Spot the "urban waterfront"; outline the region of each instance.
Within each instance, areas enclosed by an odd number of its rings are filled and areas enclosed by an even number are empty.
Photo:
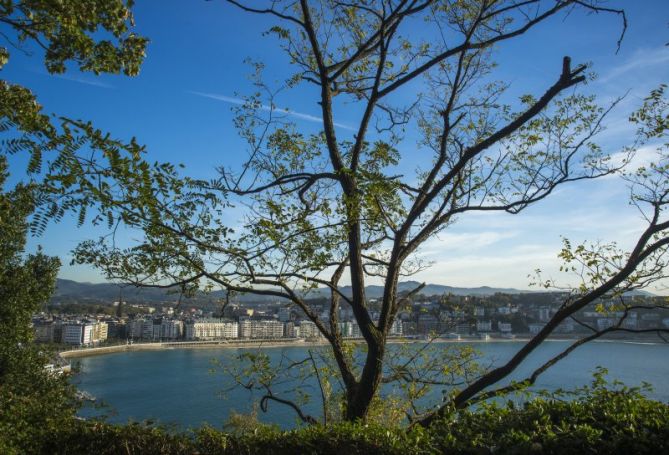
[[[128,352],[76,359],[81,371],[73,379],[80,390],[87,392],[108,405],[109,422],[118,422],[151,420],[174,425],[181,429],[208,424],[219,427],[226,421],[232,411],[249,412],[255,399],[259,398],[240,388],[221,394],[231,386],[232,380],[219,372],[212,372],[212,360],[230,361],[241,349],[202,348],[198,349],[169,349],[154,351]],[[569,389],[590,383],[596,365],[609,369],[609,380],[617,379],[630,386],[640,385],[642,381],[650,383],[654,389],[648,396],[669,403],[669,344],[611,341],[607,342],[595,342],[582,346],[539,378],[535,388],[553,390],[558,388]],[[520,379],[550,356],[569,346],[567,341],[549,341],[542,346],[515,373],[512,379]],[[507,359],[522,345],[520,341],[473,343],[483,354],[486,360],[500,362]],[[278,404],[271,404],[268,414],[259,413],[260,419],[266,422],[278,423],[285,428],[295,425],[295,415],[289,408]],[[303,346],[275,348],[263,348],[274,360],[283,354],[296,359],[304,357],[307,348]],[[319,415],[320,401],[315,400],[304,408],[313,415]],[[88,408],[81,411],[82,416],[91,416],[101,411]],[[437,402],[443,391],[435,390],[431,398]],[[308,392],[316,396],[315,384],[307,384]]]

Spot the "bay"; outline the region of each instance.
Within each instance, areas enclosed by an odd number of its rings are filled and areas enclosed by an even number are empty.
[[[181,429],[193,428],[206,424],[220,428],[232,412],[249,413],[259,397],[242,388],[230,389],[233,383],[231,378],[219,372],[212,372],[212,359],[228,362],[244,349],[201,349],[168,349],[156,351],[125,352],[77,359],[80,371],[73,379],[79,389],[89,393],[107,405],[105,411],[110,422],[119,422],[152,420]],[[652,384],[653,390],[648,397],[669,403],[669,345],[663,343],[611,342],[595,342],[582,346],[539,378],[535,388],[549,390],[574,388],[589,384],[597,365],[609,369],[609,380],[617,379],[629,386],[638,386],[644,381]],[[498,364],[508,359],[523,345],[521,341],[493,342],[470,343],[482,352],[486,361]],[[521,379],[546,360],[568,346],[566,341],[545,342],[509,379]],[[268,413],[259,413],[260,420],[289,428],[296,424],[295,413],[286,406],[270,402]],[[262,348],[275,362],[283,355],[297,360],[306,356],[307,346],[284,348]],[[309,413],[319,416],[321,403],[315,399],[304,408]],[[84,417],[98,415],[102,412],[89,406],[79,412]],[[317,396],[316,383],[312,382],[300,385],[313,396]],[[435,391],[430,398],[436,403],[442,391]],[[292,388],[296,384],[288,384],[284,387]]]

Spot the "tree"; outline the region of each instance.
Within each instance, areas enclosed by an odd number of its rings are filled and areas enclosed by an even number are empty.
[[[28,227],[27,218],[34,208],[30,187],[21,186],[8,193],[0,193],[0,431],[3,435],[0,441],[0,450],[4,453],[18,453],[33,452],[41,440],[73,416],[75,408],[73,388],[69,386],[65,377],[47,373],[44,366],[51,361],[50,355],[32,343],[33,337],[31,318],[49,298],[53,291],[60,263],[57,258],[48,257],[40,253],[24,257],[23,253]],[[0,187],[4,184],[6,176],[6,164],[4,158],[0,156]]]
[[[36,453],[55,431],[73,423],[76,406],[74,390],[65,377],[50,373],[44,368],[52,359],[51,354],[33,343],[32,315],[39,311],[53,293],[60,261],[40,253],[26,255],[24,249],[29,230],[41,233],[49,219],[60,219],[68,209],[85,210],[86,203],[73,188],[86,166],[86,160],[79,161],[76,152],[90,140],[78,125],[88,125],[61,117],[53,119],[46,115],[29,89],[3,80],[0,84],[0,221],[0,434],[0,453]],[[128,32],[132,25],[131,0],[59,1],[9,1],[0,1],[0,21],[2,28],[0,50],[0,71],[9,63],[9,48],[28,53],[36,49],[42,53],[48,73],[64,73],[68,62],[74,62],[81,71],[136,74],[143,59],[147,39]],[[9,184],[8,156],[21,153],[30,155],[27,168],[28,182]],[[17,169],[13,169],[15,183],[24,174]],[[100,39],[99,32],[107,32],[110,39]],[[45,171],[49,173],[49,180],[44,179]]]
[[[25,260],[21,257],[25,243],[27,226],[26,219],[32,211],[32,201],[29,188],[20,187],[9,193],[0,193],[0,205],[2,209],[0,219],[0,230],[2,234],[0,249],[1,279],[0,296],[2,303],[0,310],[0,335],[3,347],[11,346],[15,347],[29,342],[32,338],[32,330],[30,326],[31,317],[51,295],[55,281],[55,274],[59,267],[59,260],[39,254],[32,256]],[[7,176],[5,159],[0,161],[0,183],[4,183]],[[6,358],[0,359],[0,376],[6,372]]]
[[[623,12],[601,7],[598,2],[576,0],[515,2],[498,0],[321,2],[292,1],[253,6],[230,0],[230,4],[252,14],[270,16],[279,24],[271,28],[296,71],[283,88],[304,84],[315,86],[323,120],[320,134],[303,134],[274,104],[274,92],[261,81],[262,64],[255,65],[257,92],[239,108],[236,124],[249,146],[249,161],[236,173],[221,167],[220,177],[209,182],[180,177],[174,166],[142,163],[140,158],[116,161],[112,184],[102,191],[92,182],[88,188],[114,219],[144,231],[145,237],[136,245],[120,249],[110,236],[81,244],[76,253],[78,262],[97,264],[109,277],[145,286],[179,286],[186,292],[205,286],[286,299],[301,309],[329,342],[344,387],[346,420],[365,418],[384,378],[389,332],[399,310],[422,286],[402,296],[397,291],[398,280],[427,266],[414,255],[425,242],[471,212],[502,211],[515,214],[549,196],[557,187],[574,181],[594,179],[620,172],[629,157],[615,163],[594,141],[610,108],[597,107],[593,98],[576,93],[572,88],[586,82],[585,65],[575,66],[565,57],[552,85],[541,96],[524,95],[517,111],[499,102],[506,85],[493,79],[495,45],[517,37],[551,17],[576,8],[619,15],[625,21]],[[643,286],[664,275],[668,222],[662,219],[667,198],[666,156],[654,168],[630,178],[644,193],[633,200],[640,208],[649,204],[648,225],[631,252],[567,246],[561,255],[568,262],[580,261],[590,270],[582,286],[572,290],[553,320],[509,361],[466,385],[421,422],[426,424],[452,406],[463,407],[491,395],[484,391],[507,376],[568,317],[598,299]],[[365,342],[365,354],[359,364],[345,344],[338,324],[341,305],[350,306]],[[412,152],[403,130],[415,127],[423,137],[418,149],[432,153],[412,177],[397,172],[400,158]],[[628,151],[665,131],[651,128],[648,119],[665,119],[661,94],[650,99],[634,119],[642,125],[637,140]],[[343,133],[334,116],[334,105],[352,101],[361,113],[353,135]],[[329,318],[322,320],[305,301],[305,293],[319,285],[330,289]],[[369,277],[380,278],[385,285],[378,318],[372,316],[364,290]],[[241,202],[249,206],[242,231],[235,232],[221,219],[226,206]],[[401,106],[401,91],[423,89],[407,106]],[[117,143],[116,150],[132,156],[137,144]],[[339,285],[345,275],[351,283],[352,297],[340,292]],[[425,31],[419,38],[411,38],[417,20]],[[264,108],[261,92],[273,109]]]
[[[130,8],[135,4],[132,0],[99,0],[89,1],[71,0],[60,2],[18,0],[0,2],[0,23],[4,25],[0,47],[0,71],[9,61],[9,47],[24,53],[42,52],[47,71],[52,74],[65,73],[69,61],[76,64],[79,70],[100,73],[123,73],[129,76],[138,74],[148,40],[131,32],[134,21]],[[50,118],[28,88],[2,80],[0,86],[0,155],[7,156],[23,153],[30,155],[26,171],[32,183],[40,182],[40,191],[35,193],[36,215],[32,221],[32,232],[42,232],[50,219],[60,219],[69,210],[80,210],[80,219],[84,219],[87,202],[76,189],[77,178],[86,172],[88,161],[76,154],[85,144],[95,148],[97,143],[104,143],[104,138],[88,138],[86,129],[91,124],[62,117]],[[42,178],[46,172],[51,176],[47,183]],[[100,38],[101,31],[109,39]],[[22,173],[14,172],[15,178]]]

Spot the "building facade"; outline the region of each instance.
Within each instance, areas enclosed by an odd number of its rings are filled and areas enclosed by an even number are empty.
[[[95,325],[93,323],[71,322],[63,325],[62,330],[62,343],[68,344],[76,346],[89,345],[93,344],[93,334]]]
[[[210,320],[205,320],[201,321],[196,321],[185,324],[185,336],[186,340],[194,341],[199,340],[207,340],[224,339],[237,338],[239,333],[239,323],[232,321]]]
[[[274,338],[282,338],[284,331],[284,325],[282,322],[275,320],[256,320],[246,319],[239,322],[239,336],[242,338],[261,339]],[[303,337],[302,331],[300,327],[300,336]]]

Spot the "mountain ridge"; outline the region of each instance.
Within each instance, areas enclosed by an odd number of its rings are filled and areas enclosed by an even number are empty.
[[[99,283],[81,282],[64,279],[57,279],[56,290],[51,301],[83,300],[104,301],[109,303],[117,301],[121,298],[125,301],[133,303],[154,303],[174,301],[179,300],[179,291],[176,287],[172,289],[146,288],[140,288],[128,285],[123,286],[113,283]],[[427,283],[419,293],[425,296],[440,296],[446,294],[462,296],[491,296],[498,293],[507,294],[525,294],[553,292],[558,291],[536,290],[521,290],[514,288],[503,288],[484,286],[469,288]],[[181,300],[196,302],[211,302],[225,297],[225,291],[214,291],[210,293],[203,293],[191,298],[185,298]],[[280,300],[275,297],[245,294],[235,296],[235,300],[245,303],[255,302],[259,303]],[[367,299],[377,299],[383,296],[383,285],[367,285],[365,288]],[[330,293],[329,288],[316,288],[304,293],[304,297],[313,299],[328,297]],[[417,281],[405,281],[398,284],[398,292],[409,292],[422,284]],[[340,291],[349,298],[352,294],[351,286],[341,286]],[[651,296],[656,295],[647,291],[641,290],[628,293],[632,295]]]
[[[113,283],[99,283],[81,282],[65,279],[58,279],[54,296],[56,300],[71,299],[82,299],[118,301],[121,296],[123,300],[141,302],[161,302],[178,299],[178,292],[176,288],[170,294],[170,290],[153,288],[139,288],[127,285],[123,286]],[[428,296],[448,294],[478,296],[486,296],[498,293],[515,294],[533,293],[542,291],[521,290],[513,288],[500,288],[484,286],[469,288],[435,284],[427,284],[419,293]],[[247,294],[237,296],[237,300],[244,302],[276,301],[276,297],[266,297]],[[383,296],[383,285],[370,285],[365,287],[367,298],[375,299]],[[318,288],[309,291],[305,296],[311,298],[319,298],[328,296],[330,291],[326,288]],[[418,281],[406,281],[398,284],[398,292],[408,292],[420,285]],[[209,294],[203,294],[195,299],[223,298],[224,291],[215,291]],[[351,286],[344,286],[339,288],[344,295],[351,296]]]

